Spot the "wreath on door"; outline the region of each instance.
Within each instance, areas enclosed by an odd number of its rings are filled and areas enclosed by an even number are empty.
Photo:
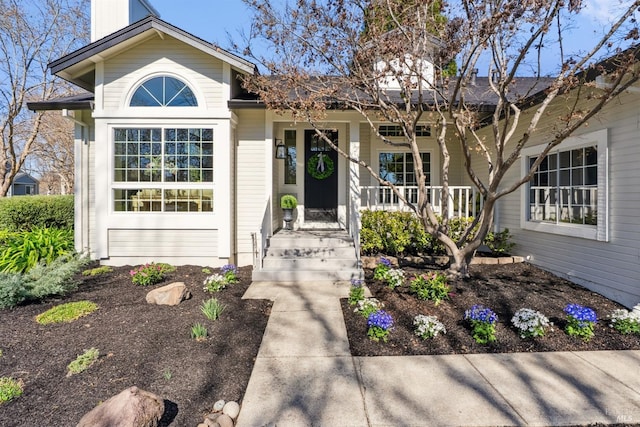
[[[331,176],[334,172],[334,163],[332,159],[328,156],[322,153],[318,153],[318,156],[314,155],[309,158],[307,162],[307,171],[309,175],[316,179],[321,180],[325,179]]]

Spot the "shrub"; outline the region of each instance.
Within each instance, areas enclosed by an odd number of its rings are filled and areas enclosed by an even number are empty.
[[[447,278],[445,274],[438,272],[430,272],[415,277],[410,284],[411,291],[415,293],[419,299],[435,301],[434,302],[436,306],[443,300],[449,297],[450,288],[447,282]]]
[[[635,309],[640,307],[636,306],[632,312],[624,309],[620,309],[614,310],[610,316],[610,326],[622,334],[640,334],[640,314]]]
[[[113,271],[113,270],[110,266],[105,265],[91,269],[86,270],[82,272],[83,277],[84,276],[96,276],[109,273]]]
[[[86,350],[67,366],[67,375],[68,377],[72,375],[80,373],[85,371],[97,361],[99,356],[99,350],[95,348],[90,349]]]
[[[201,307],[201,311],[208,319],[213,321],[218,319],[226,307],[220,303],[216,298],[212,298],[203,302]]]
[[[23,391],[23,382],[9,377],[0,377],[0,404],[7,402],[13,399],[22,395]]]
[[[545,335],[546,329],[550,324],[549,319],[540,312],[526,308],[521,308],[516,312],[511,320],[512,324],[518,329],[521,338],[530,338],[541,337]]]
[[[62,295],[77,288],[77,283],[73,279],[73,275],[90,261],[85,257],[75,256],[61,257],[49,264],[39,264],[24,274],[14,273],[0,273],[0,308],[9,308],[27,300],[37,300],[50,295]]]
[[[435,255],[446,254],[446,249],[438,240],[426,232],[422,224],[415,214],[407,212],[371,211],[365,210],[362,214],[362,226],[360,235],[361,243],[361,252],[365,255],[373,255],[379,253],[391,255],[401,255],[427,253]],[[484,241],[494,254],[499,255],[510,252],[514,245],[510,240],[512,236],[507,229],[499,233],[489,232]],[[467,227],[471,224],[474,218],[470,217],[454,217],[449,220],[449,229],[448,234],[454,241],[458,241]],[[477,231],[477,224],[471,232],[471,238]]]
[[[69,229],[41,228],[34,228],[28,231],[17,232],[6,239],[5,248],[0,255],[0,272],[20,273],[25,272],[32,268],[40,262],[49,263],[61,256],[72,253],[74,249],[73,231]]]
[[[74,221],[74,199],[73,195],[63,195],[61,196],[39,196],[17,197],[4,198],[0,199],[0,228],[8,230],[12,232],[27,231],[36,228],[46,228],[73,229]]]
[[[297,200],[295,196],[288,194],[286,194],[282,196],[280,200],[280,204],[282,209],[295,209],[297,206]]]
[[[495,326],[498,320],[498,316],[489,308],[479,305],[473,305],[470,310],[465,310],[464,319],[469,321],[472,327],[474,340],[478,343],[485,344],[496,341],[496,337],[495,335],[496,331]]]
[[[136,267],[129,272],[133,284],[141,286],[147,286],[156,284],[160,282],[164,279],[166,269],[166,265],[152,263],[149,263]]]
[[[564,330],[571,336],[575,336],[579,337],[584,341],[588,341],[593,337],[595,324],[597,321],[597,317],[595,311],[588,307],[584,307],[578,304],[567,304],[564,310],[567,316],[567,324]]]
[[[54,323],[72,322],[97,310],[98,309],[98,305],[90,301],[78,301],[62,304],[54,307],[36,316],[36,322],[44,325]]]
[[[436,337],[440,332],[446,335],[446,327],[434,316],[418,315],[414,317],[413,325],[416,327],[415,334],[423,339],[428,339]]]
[[[368,331],[367,333],[370,339],[374,341],[382,341],[387,342],[390,331],[393,327],[393,320],[392,316],[383,310],[379,310],[369,315],[367,321]]]
[[[195,323],[191,328],[191,337],[197,341],[201,341],[206,340],[206,338],[208,334],[206,327],[199,323]]]

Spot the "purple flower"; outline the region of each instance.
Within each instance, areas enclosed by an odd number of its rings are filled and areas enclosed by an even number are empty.
[[[235,265],[231,264],[226,264],[228,265],[224,265],[221,269],[221,272],[223,275],[229,273],[237,274],[237,270]]]
[[[391,261],[388,259],[384,257],[381,257],[380,261],[380,265],[381,264],[387,267],[391,267]]]
[[[351,279],[351,285],[354,287],[361,287],[363,285],[364,281],[361,279]]]
[[[595,311],[591,308],[582,306],[578,304],[567,304],[564,311],[567,315],[574,318],[578,322],[580,327],[584,326],[587,322],[596,323],[597,321],[597,316]]]
[[[465,311],[464,319],[469,320],[472,322],[479,322],[491,324],[495,324],[498,320],[498,315],[489,308],[485,307],[481,305],[473,305],[470,309]]]
[[[382,309],[378,311],[373,313],[369,315],[368,319],[367,324],[369,328],[373,327],[377,327],[386,331],[393,327],[393,320],[392,316]]]

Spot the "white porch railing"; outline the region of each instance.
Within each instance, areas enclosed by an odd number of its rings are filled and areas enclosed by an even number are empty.
[[[467,186],[449,186],[449,196],[445,202],[448,204],[448,212],[450,217],[465,217],[476,216],[482,208],[482,199],[479,193],[475,187]],[[410,208],[394,194],[391,188],[383,186],[364,186],[360,188],[361,192],[361,209],[378,210],[409,210]],[[427,196],[429,201],[432,205],[435,212],[440,215],[443,211],[443,199],[441,191],[442,186],[431,186],[427,188]],[[417,186],[399,186],[398,189],[410,203],[417,203],[419,190]]]

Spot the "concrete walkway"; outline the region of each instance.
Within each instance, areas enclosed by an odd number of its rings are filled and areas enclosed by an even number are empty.
[[[619,351],[391,357],[354,357],[350,355],[347,336],[339,301],[348,295],[350,283],[258,283],[251,284],[244,298],[272,299],[274,304],[242,405],[237,427],[279,426],[513,426],[528,425],[545,426],[640,423],[640,351]]]

